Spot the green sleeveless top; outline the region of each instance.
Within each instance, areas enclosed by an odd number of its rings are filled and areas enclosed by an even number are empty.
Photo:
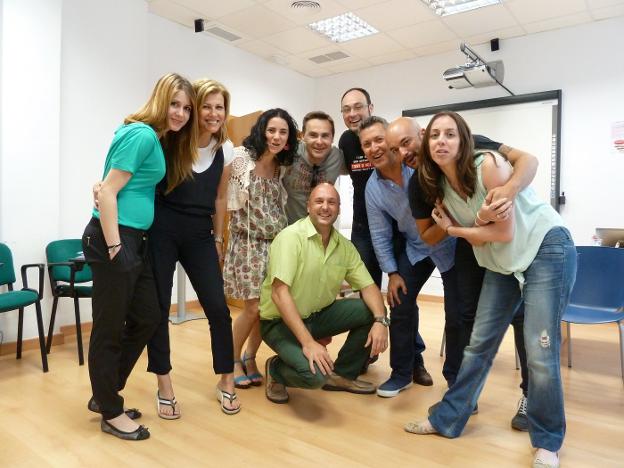
[[[523,285],[524,281],[522,273],[531,265],[547,232],[556,226],[564,226],[562,218],[551,206],[538,198],[533,189],[529,187],[520,192],[514,201],[514,218],[515,227],[513,239],[509,243],[497,242],[489,242],[479,246],[472,246],[479,265],[492,271],[504,274],[514,274]],[[455,192],[444,177],[443,181],[444,203],[450,214],[463,226],[469,227],[473,226],[476,215],[488,193],[482,181],[482,164],[486,156],[478,153],[475,158],[475,166],[477,170],[477,179],[475,193],[465,201]]]

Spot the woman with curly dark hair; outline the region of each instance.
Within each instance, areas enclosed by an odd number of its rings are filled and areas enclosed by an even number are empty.
[[[261,385],[263,376],[259,373],[255,360],[256,351],[261,343],[258,308],[261,285],[265,275],[269,247],[272,239],[288,224],[284,209],[286,193],[281,181],[284,167],[292,164],[297,147],[297,126],[294,120],[285,110],[277,108],[263,112],[242,145],[234,149],[228,193],[229,228],[230,236],[224,266],[225,291],[227,296],[244,300],[244,309],[233,324],[234,355],[235,359],[234,380],[237,388],[247,388]],[[241,356],[242,348],[247,340],[246,352]]]

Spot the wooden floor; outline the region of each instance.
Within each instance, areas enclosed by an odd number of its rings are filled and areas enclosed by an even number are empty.
[[[125,442],[100,432],[98,415],[88,412],[85,405],[91,394],[87,366],[78,366],[74,341],[54,347],[50,356],[50,373],[42,374],[38,351],[27,351],[20,362],[9,356],[0,357],[0,466],[119,467],[169,466],[179,468],[201,466],[238,467],[292,466],[303,467],[528,467],[532,456],[528,435],[509,429],[519,395],[519,371],[515,371],[511,332],[505,339],[479,402],[479,414],[472,417],[461,439],[450,440],[435,436],[416,436],[403,432],[404,422],[425,416],[427,408],[441,397],[445,389],[441,371],[442,360],[438,355],[442,331],[441,304],[425,302],[421,307],[421,331],[427,343],[426,364],[435,379],[434,387],[413,387],[393,399],[320,391],[290,390],[291,403],[277,406],[264,398],[264,387],[238,391],[244,408],[238,416],[223,415],[213,394],[217,378],[213,375],[207,321],[199,320],[171,327],[176,395],[182,405],[183,418],[168,422],[155,415],[155,378],[145,372],[146,360],[143,355],[124,393],[127,403],[143,410],[142,423],[150,428],[152,438],[142,442]],[[574,326],[574,368],[562,367],[568,425],[567,437],[561,455],[562,467],[624,467],[624,391],[619,368],[617,330],[613,326]],[[365,378],[380,384],[389,374],[388,353],[372,366]],[[261,366],[271,351],[264,344],[258,356]],[[339,337],[329,347],[334,355],[343,340]]]

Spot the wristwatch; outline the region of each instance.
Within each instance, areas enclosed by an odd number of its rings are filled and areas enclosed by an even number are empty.
[[[390,318],[386,316],[383,316],[379,317],[375,317],[374,322],[376,322],[380,323],[386,327],[388,327],[390,324]]]

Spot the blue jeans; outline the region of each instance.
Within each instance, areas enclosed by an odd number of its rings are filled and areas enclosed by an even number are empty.
[[[560,323],[561,315],[568,302],[576,275],[577,253],[568,231],[562,227],[555,227],[547,233],[533,262],[524,273],[525,283],[521,291],[518,280],[512,275],[504,275],[487,270],[484,280],[473,330],[469,346],[465,348],[464,356],[457,379],[429,418],[432,425],[441,435],[451,438],[458,437],[463,430],[478,399],[495,356],[503,337],[519,306],[524,303],[524,332],[529,372],[529,395],[527,411],[530,438],[534,447],[555,451],[560,450],[565,432],[565,417],[560,372]]]

